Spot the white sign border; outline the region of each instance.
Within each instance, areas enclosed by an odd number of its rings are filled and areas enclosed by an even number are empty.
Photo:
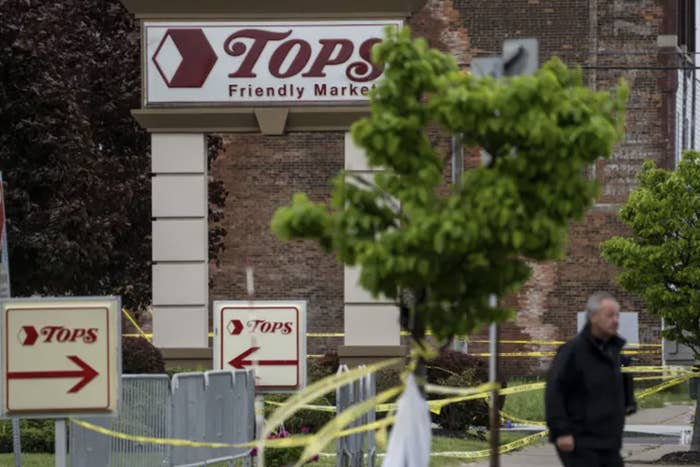
[[[24,411],[20,413],[7,414],[5,406],[5,367],[4,363],[6,356],[0,357],[0,419],[22,418],[41,419],[63,419],[73,416],[94,416],[117,417],[121,406],[122,388],[122,344],[121,314],[122,306],[120,296],[68,297],[9,297],[0,299],[0,351],[5,348],[5,315],[4,310],[6,304],[18,303],[22,305],[40,305],[47,302],[64,304],[68,306],[74,304],[80,306],[81,302],[112,301],[116,303],[113,323],[116,347],[108,348],[108,352],[115,351],[116,364],[114,381],[116,385],[116,399],[111,409],[102,411],[98,410],[92,411],[72,411],[68,409],[54,412],[44,412],[40,411],[34,412]]]
[[[213,370],[226,370],[226,368],[220,368],[222,364],[220,356],[223,344],[222,340],[221,317],[222,310],[227,307],[258,308],[286,306],[298,308],[300,312],[297,342],[299,351],[298,382],[296,387],[273,388],[255,387],[256,393],[295,393],[305,389],[307,382],[307,322],[308,302],[304,300],[217,300],[212,303],[213,343]],[[247,371],[253,367],[246,367]]]
[[[369,96],[366,95],[355,99],[329,99],[294,101],[296,100],[242,100],[238,101],[234,100],[192,99],[182,100],[175,99],[164,101],[150,99],[151,91],[148,86],[151,71],[150,64],[152,59],[148,45],[148,28],[162,28],[166,27],[181,28],[192,27],[196,28],[217,27],[248,27],[270,28],[288,26],[308,27],[313,26],[370,26],[375,25],[395,27],[397,31],[404,27],[406,23],[403,19],[388,17],[380,19],[355,19],[281,20],[242,19],[238,20],[215,19],[207,20],[149,19],[144,21],[140,32],[141,50],[140,58],[142,74],[141,104],[143,109],[195,108],[200,107],[223,108],[278,107],[306,107],[361,106],[369,105]],[[383,73],[372,82],[377,83],[385,77]],[[381,40],[386,39],[383,34]]]

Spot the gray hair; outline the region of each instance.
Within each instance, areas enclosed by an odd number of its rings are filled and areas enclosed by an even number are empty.
[[[603,300],[610,300],[618,303],[615,297],[611,294],[607,292],[603,291],[599,291],[592,294],[588,299],[586,305],[586,317],[589,318],[600,309]]]

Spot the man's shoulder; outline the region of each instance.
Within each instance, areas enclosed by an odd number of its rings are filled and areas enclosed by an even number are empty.
[[[573,350],[573,348],[575,344],[573,341],[575,339],[569,339],[557,349],[557,357],[561,358],[566,356],[570,354]]]
[[[585,343],[585,341],[580,334],[578,334],[571,338],[561,345],[558,350],[558,354],[562,356],[567,356],[578,351]]]

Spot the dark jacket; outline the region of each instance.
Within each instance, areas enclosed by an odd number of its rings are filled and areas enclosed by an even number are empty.
[[[592,449],[617,449],[621,448],[625,414],[625,390],[621,371],[620,352],[626,341],[616,335],[604,344],[594,339],[590,331],[590,325],[586,325],[579,334],[560,348],[553,362],[548,375],[545,396],[545,410],[547,424],[550,430],[550,441],[554,442],[558,436],[573,434],[576,446]]]

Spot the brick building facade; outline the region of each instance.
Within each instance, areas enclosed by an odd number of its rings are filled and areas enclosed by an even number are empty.
[[[431,46],[454,55],[465,69],[472,57],[499,54],[504,38],[533,37],[539,39],[541,61],[556,55],[569,65],[581,65],[588,85],[598,89],[611,89],[622,75],[631,87],[625,138],[614,150],[614,156],[591,167],[590,175],[600,181],[600,198],[583,220],[571,226],[565,257],[560,261],[533,265],[533,277],[512,302],[518,314],[515,322],[502,327],[501,339],[562,340],[576,332],[576,313],[582,310],[589,293],[605,288],[619,297],[623,310],[639,312],[639,338],[642,343],[659,343],[660,320],[644,312],[642,302],[614,285],[616,271],[602,260],[598,246],[603,240],[626,231],[615,215],[635,185],[635,177],[643,161],[650,158],[662,167],[673,168],[679,131],[677,122],[678,66],[683,63],[683,47],[695,50],[684,20],[685,3],[666,0],[530,0],[500,1],[430,0],[408,20],[415,36],[426,36]],[[256,134],[224,134],[225,148],[212,167],[211,176],[222,181],[229,192],[223,225],[227,230],[226,249],[220,256],[220,264],[210,266],[211,300],[245,298],[245,264],[255,267],[255,297],[262,299],[305,299],[309,304],[308,332],[343,332],[343,267],[313,244],[301,242],[281,243],[270,233],[269,222],[276,208],[289,202],[294,192],[306,191],[314,201],[328,199],[330,179],[343,167],[343,132],[318,132],[268,136]],[[528,366],[528,372],[544,368],[548,359],[534,358],[521,365],[522,359],[505,361],[506,372],[515,373]],[[308,338],[309,353],[321,353],[343,343],[340,337]],[[503,346],[503,351],[553,349],[530,345]],[[477,163],[472,153],[465,165]],[[472,345],[469,350],[482,351],[483,347]],[[658,361],[658,356],[647,356],[645,360]],[[447,138],[440,145],[449,150]]]

